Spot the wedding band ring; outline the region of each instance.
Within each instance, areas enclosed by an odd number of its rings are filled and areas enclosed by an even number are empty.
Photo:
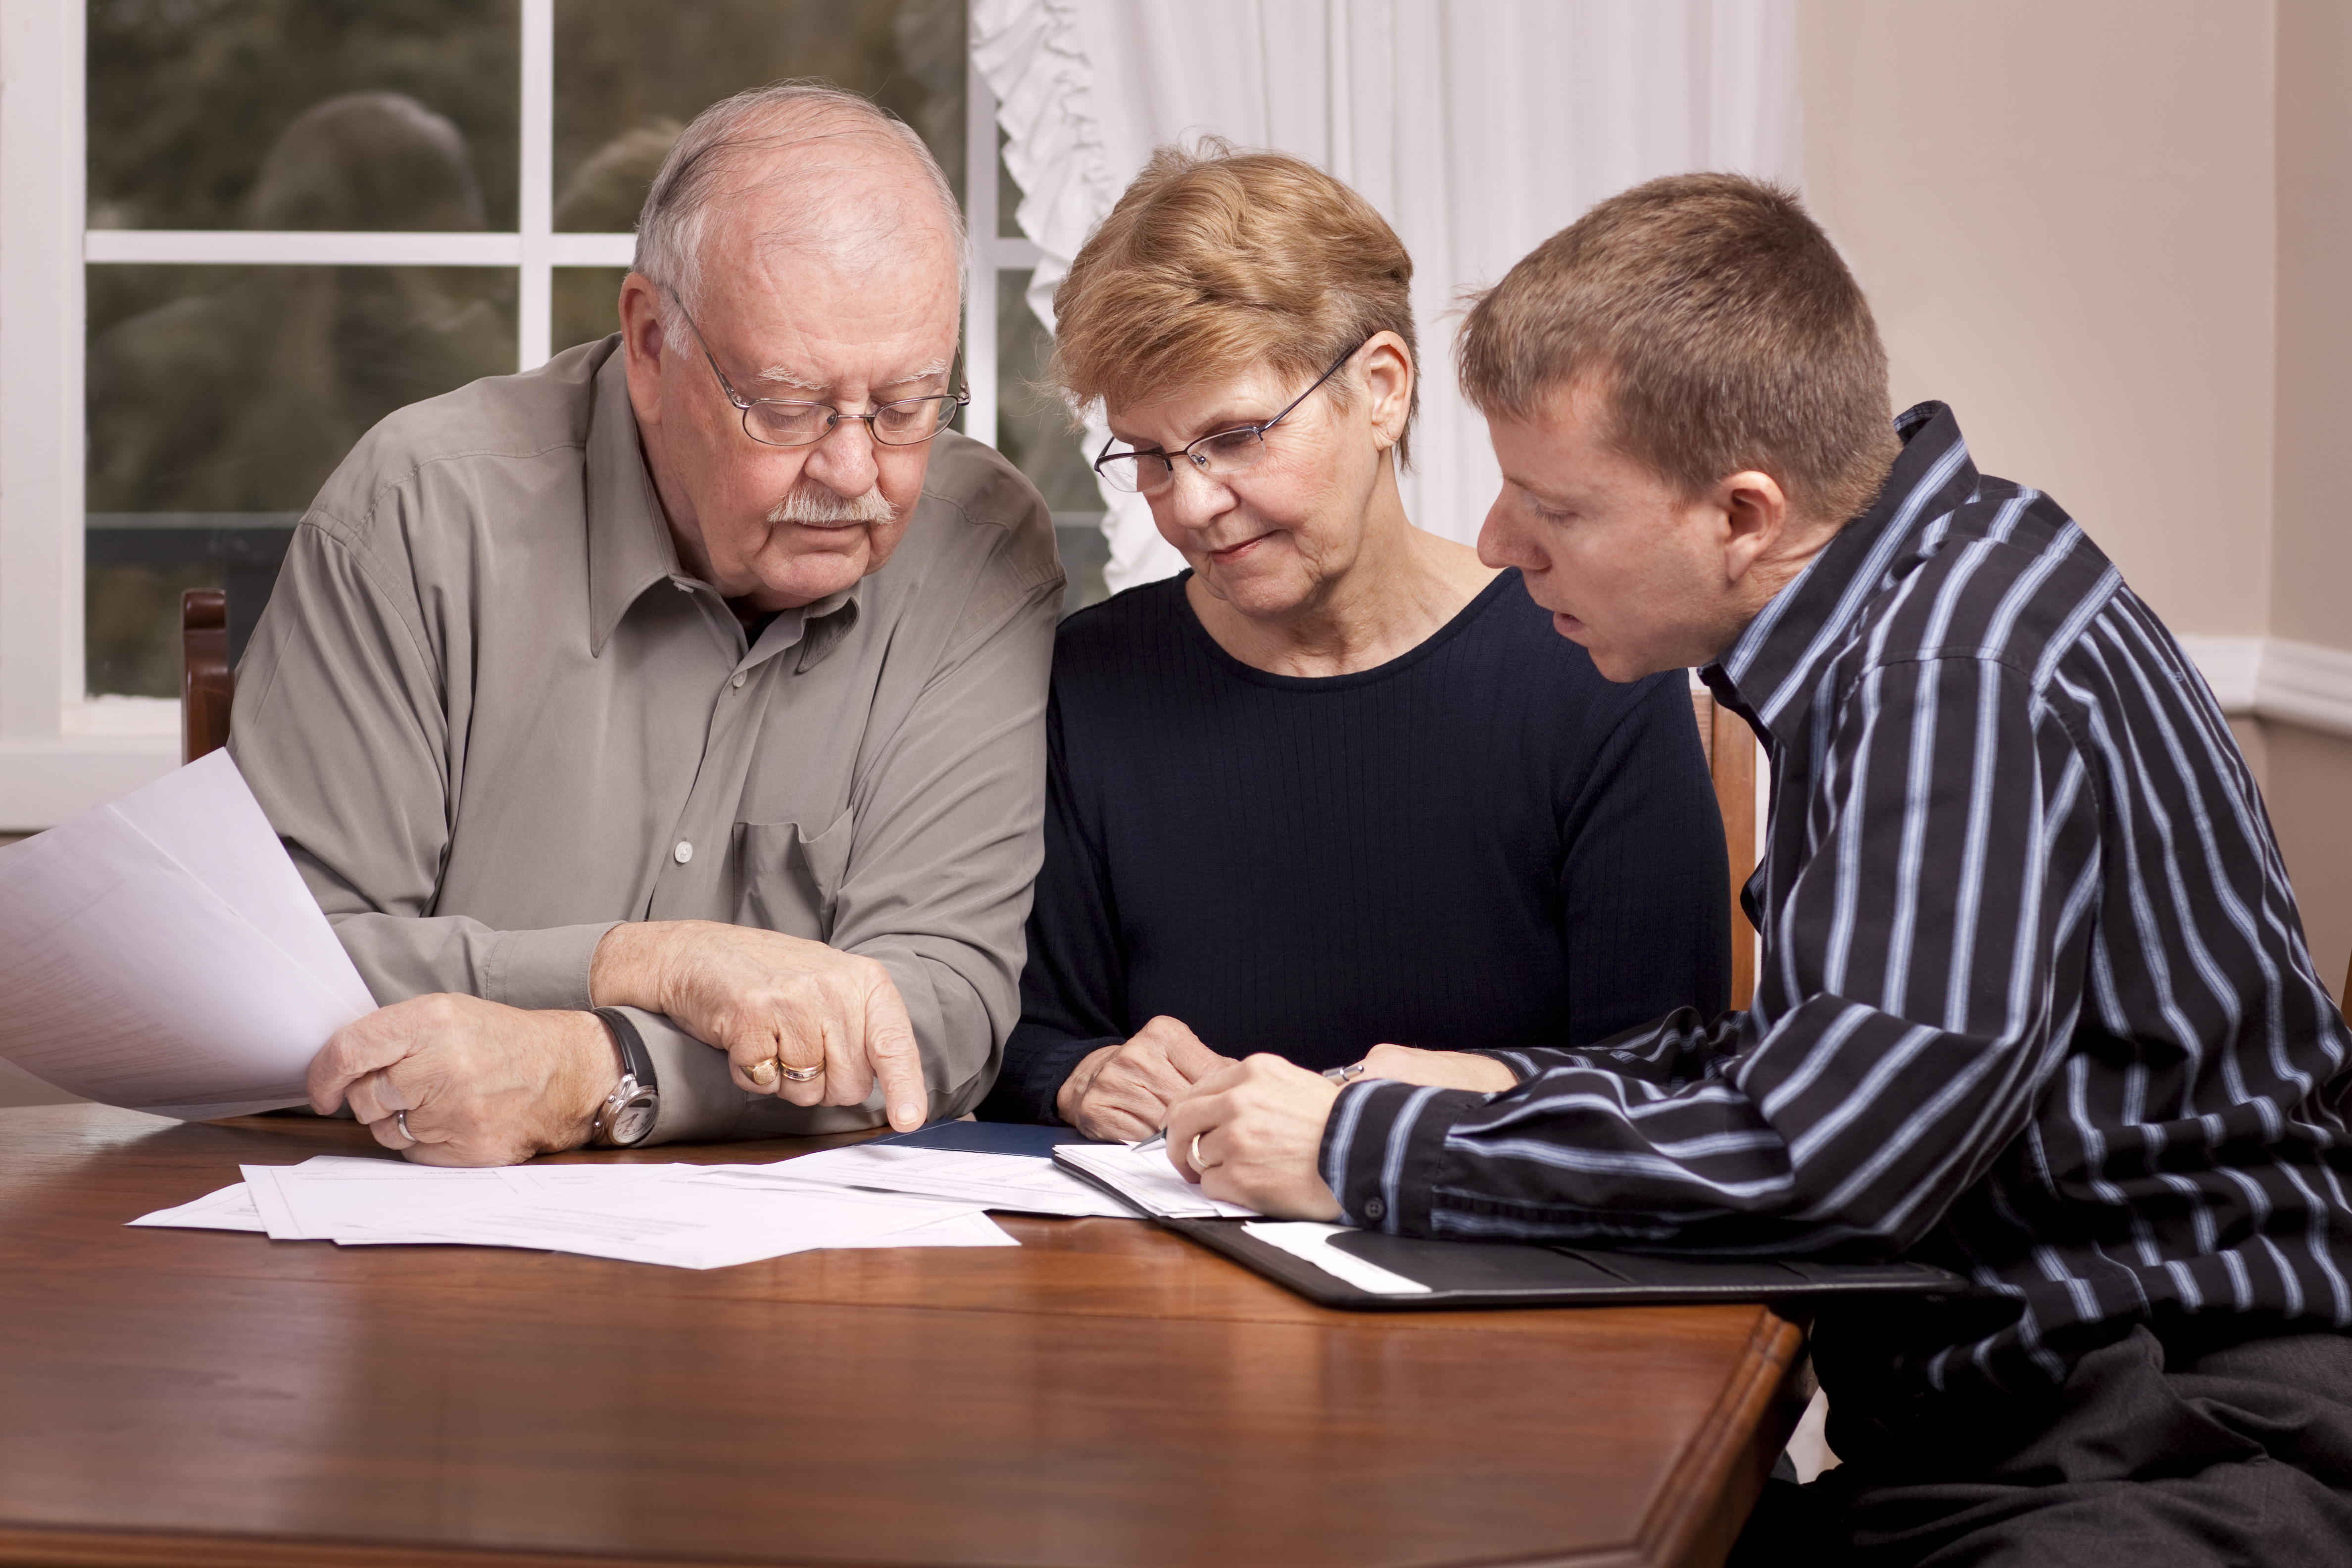
[[[395,1112],[395,1124],[402,1138],[411,1143],[418,1142],[409,1131],[405,1119],[405,1112],[404,1109]]]
[[[825,1070],[824,1064],[821,1062],[813,1066],[803,1068],[783,1067],[779,1059],[778,1065],[782,1078],[787,1081],[797,1083],[805,1083],[822,1077]]]
[[[762,1088],[768,1087],[775,1081],[779,1064],[775,1059],[768,1058],[757,1061],[744,1070],[747,1077],[756,1085]]]
[[[1201,1154],[1201,1141],[1203,1134],[1196,1132],[1192,1139],[1189,1154],[1189,1161],[1195,1172],[1203,1172],[1214,1166],[1202,1161]]]

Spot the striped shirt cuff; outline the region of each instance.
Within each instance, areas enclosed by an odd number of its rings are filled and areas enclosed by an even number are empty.
[[[1430,1236],[1433,1191],[1447,1134],[1458,1118],[1488,1101],[1484,1093],[1364,1079],[1343,1088],[1327,1121],[1318,1160],[1320,1173],[1340,1205],[1345,1222],[1365,1228],[1405,1235]]]

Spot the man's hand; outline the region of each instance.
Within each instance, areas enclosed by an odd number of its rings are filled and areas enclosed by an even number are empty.
[[[1339,1204],[1318,1173],[1318,1158],[1325,1125],[1340,1088],[1329,1079],[1269,1054],[1258,1054],[1203,1079],[1171,1110],[1168,1125],[1167,1154],[1178,1171],[1213,1198],[1242,1204],[1272,1216],[1321,1220],[1340,1218]]]
[[[1151,1136],[1166,1125],[1169,1109],[1204,1077],[1235,1063],[1203,1045],[1188,1026],[1171,1016],[1153,1017],[1137,1035],[1118,1045],[1101,1047],[1084,1058],[1057,1091],[1056,1110],[1064,1121],[1090,1139],[1132,1142]]]
[[[1378,1045],[1364,1058],[1365,1076],[1419,1085],[1494,1093],[1516,1087],[1518,1079],[1513,1069],[1493,1058],[1460,1052],[1433,1051],[1388,1044]]]
[[[756,928],[695,921],[625,923],[609,930],[592,959],[590,992],[597,1005],[632,1005],[666,1015],[692,1035],[727,1053],[737,1086],[804,1106],[861,1104],[879,1079],[890,1124],[902,1131],[923,1125],[929,1103],[916,1038],[902,1000],[881,963],[813,942]],[[821,1069],[800,1082],[786,1073]]]
[[[445,1165],[502,1165],[585,1142],[593,1116],[621,1076],[619,1053],[603,1022],[585,1012],[526,1011],[457,994],[418,996],[378,1010],[337,1031],[313,1059],[308,1073],[310,1104],[323,1115],[346,1100],[382,1144],[418,1163]]]

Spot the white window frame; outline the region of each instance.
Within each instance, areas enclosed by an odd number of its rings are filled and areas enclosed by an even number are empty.
[[[161,775],[179,761],[178,701],[87,694],[84,616],[86,265],[96,264],[278,265],[433,265],[516,268],[518,369],[530,369],[549,358],[552,268],[629,267],[634,236],[552,232],[553,0],[522,0],[518,229],[503,233],[87,230],[86,10],[77,0],[0,0],[0,832],[46,827]],[[964,353],[972,396],[964,428],[992,446],[998,419],[996,277],[1037,265],[1031,242],[998,237],[996,101],[980,72],[968,67],[967,222],[972,238]]]
[[[1037,247],[1028,238],[1000,236],[998,104],[993,89],[967,52],[967,106],[964,206],[969,248],[963,347],[966,379],[972,395],[965,413],[964,433],[988,445],[996,445],[999,400],[998,311],[997,289],[1000,273],[1033,271],[1041,258]],[[968,41],[975,29],[968,15]]]

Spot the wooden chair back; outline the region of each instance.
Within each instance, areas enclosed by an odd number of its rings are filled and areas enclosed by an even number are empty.
[[[1710,691],[1694,686],[1691,696],[1700,738],[1706,755],[1724,829],[1728,861],[1732,948],[1731,1006],[1737,1011],[1748,1007],[1753,994],[1757,957],[1756,933],[1740,905],[1740,891],[1758,862],[1756,793],[1756,740],[1743,719],[1717,704]]]
[[[187,589],[182,595],[183,689],[183,763],[193,762],[225,744],[228,735],[235,677],[229,664],[225,590],[211,588]]]

